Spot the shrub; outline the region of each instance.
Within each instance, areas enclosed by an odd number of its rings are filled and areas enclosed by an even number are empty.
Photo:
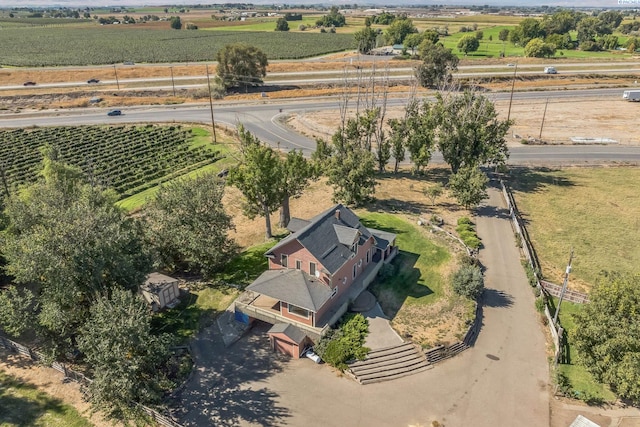
[[[354,359],[363,360],[370,349],[363,346],[365,338],[368,333],[368,322],[362,314],[348,313],[340,321],[338,329],[332,329],[315,345],[314,350],[325,362],[338,369],[343,370],[347,368],[347,362]]]
[[[544,310],[546,303],[545,297],[540,297],[535,300],[535,306],[537,311],[541,313],[544,313]]]
[[[467,217],[462,217],[457,220],[457,225],[467,224],[472,226],[475,224]]]
[[[462,296],[472,299],[476,299],[482,292],[484,288],[482,273],[479,267],[475,266],[463,265],[454,273],[452,280],[453,291]]]
[[[469,236],[466,238],[462,239],[465,245],[470,248],[475,249],[479,249],[481,244],[481,242],[479,238],[475,236]]]
[[[468,224],[459,224],[456,228],[456,232],[460,233],[465,232],[474,232],[474,229],[472,225]]]
[[[480,265],[479,260],[475,257],[471,256],[466,253],[465,253],[460,256],[460,261],[461,265],[471,266],[475,266],[479,267]]]

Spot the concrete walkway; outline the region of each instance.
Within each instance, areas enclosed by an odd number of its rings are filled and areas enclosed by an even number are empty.
[[[384,314],[379,304],[376,302],[373,308],[366,312],[362,313],[369,323],[369,333],[365,340],[365,346],[373,350],[399,345],[403,343],[404,341],[392,328],[387,317]]]

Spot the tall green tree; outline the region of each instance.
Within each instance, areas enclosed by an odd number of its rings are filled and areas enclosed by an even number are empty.
[[[331,27],[342,27],[346,24],[346,20],[344,16],[339,12],[339,8],[336,6],[332,6],[329,13],[316,21],[316,26]]]
[[[238,165],[230,169],[227,181],[230,185],[236,186],[245,197],[242,206],[244,215],[252,219],[259,215],[265,218],[265,239],[273,238],[270,215],[280,207],[282,202],[282,192],[283,170],[278,154],[245,129],[241,124],[238,130],[242,155],[242,159]]]
[[[365,204],[372,199],[375,191],[375,158],[372,152],[361,145],[348,140],[344,132],[337,131],[332,137],[333,151],[327,167],[328,183],[334,187],[334,201],[357,207]]]
[[[459,41],[457,45],[458,50],[466,55],[470,52],[474,52],[478,50],[479,46],[479,42],[478,38],[474,35],[469,34],[462,37]]]
[[[151,331],[151,314],[148,307],[138,295],[123,289],[115,289],[110,295],[102,294],[91,307],[90,315],[80,332],[78,340],[78,348],[84,354],[86,362],[92,367],[91,376],[93,380],[89,387],[89,398],[93,406],[103,412],[110,418],[124,420],[140,416],[132,402],[145,404],[158,403],[166,390],[167,380],[163,366],[167,363],[169,339],[165,336],[156,336]]]
[[[364,26],[366,27],[361,30],[354,32],[354,37],[356,44],[358,52],[362,54],[367,54],[371,52],[376,46],[377,36],[378,35],[377,31],[373,29],[369,26]]]
[[[315,171],[312,163],[305,159],[301,150],[293,150],[288,152],[284,160],[281,161],[282,175],[281,187],[282,199],[280,211],[280,227],[286,227],[291,219],[290,208],[290,199],[300,197],[308,185],[310,180],[315,176]]]
[[[70,349],[78,328],[85,320],[94,294],[116,288],[137,289],[151,269],[151,259],[144,247],[142,230],[138,221],[126,215],[124,211],[115,205],[117,198],[114,192],[91,186],[83,181],[79,170],[65,165],[56,160],[56,151],[46,150],[42,178],[34,184],[23,189],[7,201],[5,214],[9,224],[2,237],[2,251],[6,259],[6,272],[15,278],[15,284],[22,286],[34,286],[38,308],[36,325],[46,339],[46,349],[53,358]]]
[[[394,159],[394,174],[398,173],[400,163],[405,160],[406,152],[405,140],[407,132],[406,127],[406,123],[404,120],[394,119],[390,119],[388,123],[391,129],[390,138],[389,138],[391,146],[391,153]]]
[[[487,197],[486,186],[488,182],[488,178],[477,166],[469,165],[461,168],[455,173],[450,176],[449,181],[449,187],[457,201],[463,206],[468,209],[475,208],[483,200]]]
[[[262,78],[266,76],[266,68],[268,64],[267,56],[258,48],[244,43],[235,43],[226,46],[217,53],[216,57],[218,62],[217,69],[217,74],[226,90],[232,87],[240,87],[245,89],[251,86],[257,86],[263,83]]]
[[[545,57],[550,58],[555,54],[556,50],[556,45],[549,43],[545,43],[542,39],[538,38],[534,38],[528,42],[524,49],[524,53],[526,57],[536,57],[540,58]]]
[[[418,29],[416,28],[411,20],[405,17],[406,18],[398,18],[394,19],[385,32],[385,38],[388,44],[402,44],[408,35],[414,33],[418,33]]]
[[[419,47],[421,62],[415,70],[416,77],[421,86],[426,87],[439,87],[449,83],[452,79],[452,73],[457,70],[459,59],[449,48],[445,48],[441,43],[433,44],[429,42],[423,42]]]
[[[599,381],[609,385],[619,397],[630,400],[636,404],[640,403],[640,274],[630,274],[608,273],[599,279],[590,294],[590,302],[584,305],[582,310],[575,315],[577,327],[573,338],[581,364]]]
[[[406,108],[404,123],[406,139],[405,144],[410,155],[414,173],[421,173],[430,160],[434,149],[438,118],[436,115],[436,110],[431,102],[423,101],[422,103],[415,101],[408,104]]]
[[[289,31],[289,26],[286,18],[278,18],[278,19],[276,22],[276,26],[275,31],[281,31],[285,32]]]
[[[485,164],[499,165],[504,163],[508,157],[508,149],[506,143],[505,136],[512,122],[498,119],[498,114],[493,103],[487,98],[481,94],[468,90],[461,94],[453,94],[445,97],[440,94],[437,95],[436,110],[438,127],[437,132],[437,145],[444,158],[454,174],[463,166],[475,166]]]
[[[175,16],[170,18],[170,26],[172,29],[179,30],[182,28],[182,24],[181,20],[179,16]]]
[[[196,270],[209,277],[222,268],[238,248],[228,234],[233,227],[231,217],[225,212],[222,202],[224,191],[224,184],[214,173],[206,173],[193,178],[174,181],[161,186],[152,200],[146,204],[143,210],[147,239],[155,254],[161,267],[168,270],[183,269],[191,271]]]

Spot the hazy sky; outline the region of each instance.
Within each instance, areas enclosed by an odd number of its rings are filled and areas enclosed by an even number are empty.
[[[261,4],[276,4],[280,3],[295,4],[350,4],[371,5],[375,4],[382,5],[400,5],[404,4],[421,5],[446,4],[451,5],[466,4],[485,5],[516,5],[523,6],[554,5],[568,7],[590,7],[613,8],[621,7],[630,8],[640,8],[640,0],[513,0],[401,0],[397,1],[383,0],[369,0],[360,2],[352,0],[287,0],[283,1],[263,0],[247,0],[246,3]],[[212,4],[216,1],[180,0],[171,0],[166,2],[150,0],[29,0],[0,0],[0,7],[26,7],[37,6],[41,7],[60,6],[76,7],[133,6],[156,5]],[[220,0],[216,3],[241,3],[241,1],[225,0]]]

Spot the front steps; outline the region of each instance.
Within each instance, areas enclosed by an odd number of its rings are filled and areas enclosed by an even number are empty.
[[[405,343],[396,346],[370,351],[365,360],[353,362],[349,366],[349,371],[360,384],[367,384],[391,380],[414,374],[434,367],[427,359],[422,351],[417,346],[412,343]]]

